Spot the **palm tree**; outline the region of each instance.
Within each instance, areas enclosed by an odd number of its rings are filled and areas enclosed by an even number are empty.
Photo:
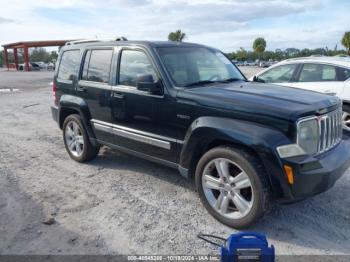
[[[184,33],[179,29],[174,32],[170,32],[168,36],[168,40],[171,41],[176,41],[181,42],[186,38],[186,34]]]
[[[350,54],[350,31],[346,32],[345,32],[343,37],[342,40],[342,44],[345,48],[346,47],[348,54],[349,56]]]
[[[266,42],[264,38],[256,38],[253,43],[253,47],[254,51],[258,54],[262,54],[265,50],[266,46]]]

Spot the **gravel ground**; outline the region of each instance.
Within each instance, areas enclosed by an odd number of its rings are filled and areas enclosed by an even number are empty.
[[[80,164],[71,160],[65,150],[61,132],[51,117],[49,107],[52,97],[49,83],[52,79],[52,72],[14,72],[0,71],[0,89],[16,88],[18,92],[0,92],[0,254],[208,254],[216,254],[217,248],[203,242],[195,237],[200,232],[226,236],[235,231],[222,225],[210,216],[202,206],[191,182],[184,179],[174,170],[106,148],[102,149],[98,157],[88,164]],[[275,245],[277,254],[349,254],[350,240],[350,169],[331,190],[313,198],[293,205],[279,206],[249,230],[267,233],[270,242]],[[51,216],[56,222],[50,226],[41,223]],[[249,75],[257,68],[240,68]]]

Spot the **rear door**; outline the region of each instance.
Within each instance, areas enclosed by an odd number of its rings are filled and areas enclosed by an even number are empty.
[[[316,63],[304,63],[297,76],[296,81],[293,85],[295,87],[315,91],[332,95],[336,95],[341,97],[344,89],[344,80],[340,81],[337,70],[337,67],[333,65],[322,64]]]
[[[88,109],[93,120],[108,122],[112,119],[110,107],[112,77],[113,66],[112,68],[113,60],[114,48],[110,47],[99,48],[92,48],[85,50],[83,64],[77,88],[77,94],[84,99],[88,106]],[[100,129],[94,129],[96,137],[101,140],[112,143],[113,141],[113,137],[110,133]]]

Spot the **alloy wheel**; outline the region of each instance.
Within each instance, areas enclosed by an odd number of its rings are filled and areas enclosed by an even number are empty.
[[[228,159],[224,158],[218,158],[209,162],[204,169],[202,179],[202,185],[205,196],[212,208],[221,215],[230,219],[239,219],[244,217],[251,211],[254,201],[254,197],[252,184],[250,178],[246,173],[239,165]]]
[[[65,139],[68,150],[69,148],[70,153],[76,157],[80,157],[83,153],[84,148],[84,144],[83,133],[79,125],[74,121],[69,121],[66,126],[65,131]]]
[[[343,128],[349,131],[350,131],[350,113],[343,111],[342,119],[343,123]]]

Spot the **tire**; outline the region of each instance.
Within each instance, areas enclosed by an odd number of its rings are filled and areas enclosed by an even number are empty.
[[[230,227],[238,229],[247,227],[253,224],[265,214],[270,208],[271,204],[270,195],[271,197],[268,181],[262,166],[259,161],[244,150],[231,147],[217,147],[209,151],[202,156],[197,165],[195,177],[197,190],[199,194],[201,201],[209,213],[220,222]],[[218,171],[218,167],[222,170],[228,170],[228,172],[221,172],[221,174],[226,174],[226,182],[222,182],[223,178]],[[227,212],[225,213],[225,207]]]
[[[80,116],[76,114],[73,114],[66,117],[63,124],[63,138],[66,149],[70,157],[74,160],[78,162],[85,162],[94,159],[97,155],[99,151],[99,148],[94,147],[90,142],[89,138]]]
[[[350,131],[350,109],[350,105],[343,105],[343,125],[344,129],[347,129],[345,130]],[[348,121],[349,123],[345,123],[345,121]]]

